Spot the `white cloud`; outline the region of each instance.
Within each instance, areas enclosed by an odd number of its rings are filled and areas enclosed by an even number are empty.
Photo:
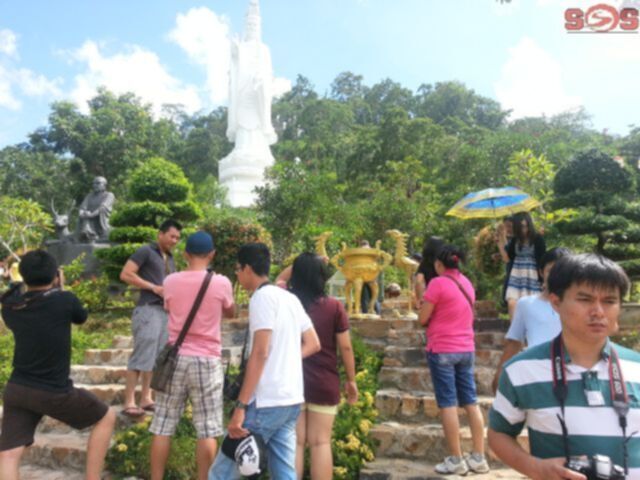
[[[272,88],[272,93],[274,98],[278,98],[291,90],[292,86],[292,82],[288,79],[281,77],[277,77],[273,79]]]
[[[191,61],[203,67],[206,73],[206,90],[212,104],[217,105],[225,103],[228,98],[230,59],[230,48],[231,28],[229,19],[223,15],[219,15],[205,7],[191,8],[185,14],[178,14],[175,27],[169,34],[169,39],[174,42],[186,52]],[[273,93],[276,98],[292,89],[290,79],[275,77],[273,81]]]
[[[59,97],[61,93],[60,86],[63,80],[59,79],[50,80],[43,75],[34,73],[34,72],[28,69],[22,68],[14,71],[15,83],[26,96],[46,96]]]
[[[169,38],[183,49],[191,60],[205,69],[206,75],[206,89],[212,103],[217,104],[223,103],[228,98],[228,75],[230,64],[230,24],[227,17],[219,15],[205,7],[191,8],[184,14],[178,14],[175,27],[169,34]]]
[[[8,29],[2,29],[0,32],[0,53],[13,57],[17,57],[17,35],[12,31]]]
[[[0,106],[15,111],[21,109],[21,103],[14,95],[12,91],[12,81],[10,72],[1,65],[0,66]]]
[[[109,56],[103,53],[100,46],[93,41],[88,40],[78,49],[71,53],[72,58],[77,62],[86,64],[86,70],[75,77],[75,85],[70,94],[71,99],[77,103],[80,108],[86,111],[87,107],[87,101],[95,95],[97,87],[104,86],[116,93],[132,92],[153,105],[153,110],[156,115],[160,115],[162,104],[181,104],[187,112],[193,113],[202,107],[197,88],[192,85],[187,85],[169,74],[155,53],[138,46],[127,47],[127,51]]]
[[[61,91],[59,87],[62,83],[61,79],[50,80],[46,77],[25,68],[16,68],[0,64],[0,107],[15,111],[22,109],[22,102],[16,93],[19,92],[24,96],[29,97],[45,97],[56,98],[61,95]]]
[[[500,77],[494,86],[497,98],[503,107],[513,110],[512,119],[528,116],[551,115],[579,107],[582,103],[581,98],[567,93],[563,81],[562,69],[560,63],[531,39],[525,37],[514,47],[509,49],[509,57],[502,69]]]

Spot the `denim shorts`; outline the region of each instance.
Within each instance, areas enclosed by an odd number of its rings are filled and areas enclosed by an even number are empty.
[[[437,353],[427,352],[427,362],[430,370],[437,403],[439,408],[445,408],[455,406],[462,406],[471,405],[477,403],[476,387],[474,377],[474,352],[454,353]]]

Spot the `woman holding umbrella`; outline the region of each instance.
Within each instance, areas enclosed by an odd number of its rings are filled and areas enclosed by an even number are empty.
[[[504,234],[498,237],[497,245],[502,259],[507,265],[507,286],[505,296],[508,306],[510,320],[515,310],[515,306],[519,298],[540,293],[542,288],[538,265],[547,248],[543,236],[536,232],[531,216],[526,212],[521,212],[514,215],[513,220],[513,237],[508,242]]]

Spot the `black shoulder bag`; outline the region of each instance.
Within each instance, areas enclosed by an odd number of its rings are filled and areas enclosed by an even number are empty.
[[[177,366],[177,357],[179,349],[185,338],[190,327],[201,304],[212,277],[213,273],[208,271],[204,279],[201,287],[178,338],[174,344],[167,343],[160,352],[156,359],[152,375],[151,384],[151,388],[160,392],[166,392],[167,388],[170,383]]]

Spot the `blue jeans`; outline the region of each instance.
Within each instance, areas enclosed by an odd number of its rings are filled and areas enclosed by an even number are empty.
[[[300,410],[300,405],[287,406],[283,407],[255,408],[255,402],[248,406],[243,427],[254,433],[261,435],[266,445],[268,465],[271,478],[275,480],[296,480],[295,462],[296,444],[296,436],[295,429]],[[209,472],[209,480],[225,480],[241,478],[234,461],[221,452],[219,452],[214,463]]]
[[[439,408],[445,408],[455,406],[462,406],[471,405],[477,403],[476,387],[474,376],[474,352],[456,353],[437,353],[427,352],[427,360],[430,370],[437,403]]]

